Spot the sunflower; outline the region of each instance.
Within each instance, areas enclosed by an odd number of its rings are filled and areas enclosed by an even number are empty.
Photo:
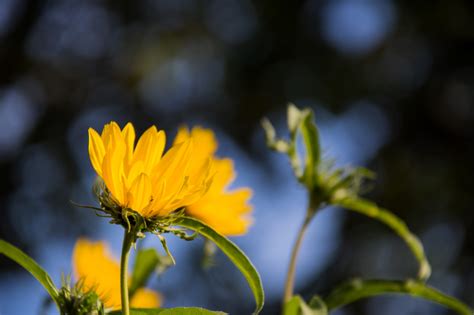
[[[201,154],[201,150],[196,146],[192,138],[174,145],[164,154],[166,138],[164,131],[158,131],[155,125],[146,130],[135,145],[135,129],[130,122],[121,130],[117,123],[112,122],[105,125],[100,136],[94,129],[89,128],[89,154],[92,165],[98,175],[104,182],[106,192],[115,205],[122,209],[131,209],[148,219],[167,216],[176,210],[197,202],[206,192],[213,179],[210,175],[211,163],[210,157]]]

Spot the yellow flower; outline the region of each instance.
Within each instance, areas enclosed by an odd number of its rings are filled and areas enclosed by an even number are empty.
[[[253,192],[248,188],[242,188],[229,191],[227,187],[231,184],[235,177],[235,173],[232,159],[225,158],[218,158],[214,156],[218,146],[214,133],[209,129],[199,127],[195,127],[190,131],[185,127],[181,127],[174,141],[175,145],[186,142],[193,137],[195,145],[198,150],[193,154],[200,158],[206,157],[210,155],[213,156],[211,173],[214,174],[212,183],[207,193],[200,199],[186,206],[185,210],[188,215],[198,218],[222,234],[230,236],[241,235],[246,233],[251,222],[249,215],[252,209],[248,202]]]
[[[76,243],[73,254],[73,271],[75,279],[83,281],[84,289],[88,290],[92,289],[97,293],[107,309],[119,309],[121,306],[120,283],[120,267],[119,262],[110,255],[106,242],[94,242],[81,238]],[[161,296],[156,292],[152,290],[144,288],[139,288],[131,298],[131,306],[139,308],[156,308],[160,306],[161,302]]]
[[[115,203],[121,207],[132,209],[139,213],[146,218],[163,217],[180,208],[196,202],[207,191],[212,179],[209,172],[211,165],[210,158],[200,154],[198,159],[195,153],[197,149],[193,143],[193,139],[189,139],[173,146],[163,155],[166,139],[164,131],[158,131],[155,126],[150,127],[140,138],[135,147],[135,131],[133,126],[130,122],[121,130],[117,123],[113,122],[105,125],[100,136],[94,129],[89,128],[89,154],[92,165],[96,172],[103,180]]]

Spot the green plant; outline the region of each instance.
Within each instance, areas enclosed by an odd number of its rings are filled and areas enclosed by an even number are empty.
[[[437,303],[453,310],[462,315],[473,314],[473,310],[460,301],[426,285],[426,281],[431,273],[431,267],[425,255],[423,247],[419,240],[408,228],[404,222],[389,210],[381,208],[374,203],[359,196],[365,180],[374,177],[373,173],[364,168],[335,167],[333,160],[322,157],[317,126],[314,121],[313,112],[309,109],[300,110],[290,103],[287,114],[287,123],[289,131],[289,140],[278,138],[272,124],[265,118],[262,123],[266,136],[267,146],[274,151],[287,155],[296,178],[307,190],[308,207],[291,254],[283,298],[283,315],[323,315],[328,314],[333,310],[360,299],[385,294],[405,294],[424,299]],[[418,271],[414,279],[409,279],[397,281],[381,280],[369,280],[357,279],[342,285],[323,298],[316,296],[308,303],[294,293],[294,283],[297,257],[306,231],[309,224],[317,214],[329,206],[336,206],[365,215],[386,225],[396,233],[406,244],[419,264]],[[302,137],[305,153],[303,157],[298,154],[298,136]]]

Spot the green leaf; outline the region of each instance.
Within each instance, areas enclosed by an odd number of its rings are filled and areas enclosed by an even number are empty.
[[[283,310],[283,315],[299,315],[300,307],[301,301],[302,303],[302,298],[299,296],[293,296],[290,300],[285,303]]]
[[[176,220],[174,224],[181,226],[194,231],[202,235],[216,244],[229,258],[245,277],[254,295],[256,306],[254,313],[258,314],[264,306],[264,293],[262,283],[259,274],[247,256],[231,241],[224,236],[220,234],[204,223],[196,219],[188,217],[181,217]]]
[[[269,120],[265,118],[261,120],[261,124],[263,128],[265,133],[266,143],[269,148],[278,152],[287,154],[290,148],[289,143],[281,139],[276,138],[276,132],[273,126]]]
[[[320,161],[320,151],[319,134],[316,125],[314,121],[313,112],[307,108],[306,114],[303,118],[300,129],[306,149],[305,169],[304,174],[304,180],[311,190],[316,183],[317,179],[316,178]]]
[[[166,308],[154,309],[130,309],[130,314],[133,315],[192,315],[224,315],[227,313],[222,312],[206,310],[206,309],[195,307],[178,307],[176,308],[172,308],[164,309]],[[113,311],[107,314],[114,315],[120,315],[123,313],[120,311]]]
[[[33,275],[43,286],[49,294],[53,300],[57,303],[58,291],[54,284],[52,280],[45,270],[40,267],[34,260],[18,248],[5,241],[0,239],[0,254],[3,254],[17,263]]]
[[[426,285],[419,281],[412,280],[400,281],[378,280],[366,280],[356,279],[342,285],[331,292],[325,300],[326,304],[330,311],[351,303],[360,299],[387,294],[403,294],[427,300],[439,304],[455,311],[461,315],[473,315],[474,311],[462,302],[435,289]]]
[[[301,110],[294,105],[290,103],[287,109],[287,122],[290,135],[289,143],[276,138],[275,130],[269,121],[265,119],[261,122],[265,132],[268,146],[272,149],[282,153],[286,153],[289,157],[292,168],[297,179],[308,187],[308,189],[312,190],[317,181],[318,166],[320,161],[320,153],[319,134],[314,120],[314,116],[312,110],[308,108]],[[297,140],[298,134],[301,134],[304,143],[306,154],[305,159],[300,158],[297,148]],[[304,170],[302,169],[300,160],[305,160],[305,165]]]
[[[273,126],[270,121],[266,118],[264,118],[261,120],[261,124],[264,130],[267,143],[269,146],[273,143],[275,142],[276,136],[276,132]]]
[[[288,128],[290,132],[292,135],[296,133],[299,126],[301,122],[303,117],[302,113],[294,104],[290,103],[289,102],[287,109],[287,122]]]
[[[319,296],[315,295],[310,301],[309,303],[309,307],[315,311],[318,311],[317,315],[318,314],[322,315],[326,315],[328,314],[328,310],[326,305],[325,303]]]
[[[135,260],[132,276],[131,284],[129,290],[131,296],[135,293],[138,288],[145,286],[147,281],[159,263],[160,261],[160,257],[157,251],[152,248],[147,249],[138,250]]]
[[[333,200],[332,205],[337,205],[342,207],[365,215],[381,222],[388,226],[403,239],[419,263],[418,279],[425,281],[428,279],[431,273],[431,268],[426,256],[422,245],[420,241],[408,228],[405,222],[388,210],[379,207],[374,203],[364,199],[358,198],[341,198],[343,199]]]
[[[284,306],[283,315],[328,315],[327,308],[325,304],[320,298],[316,296],[310,301],[309,306],[300,296],[296,295],[291,298]]]

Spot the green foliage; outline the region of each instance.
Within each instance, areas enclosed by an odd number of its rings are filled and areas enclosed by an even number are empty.
[[[194,231],[200,234],[215,243],[229,258],[245,277],[254,295],[256,305],[255,314],[259,313],[263,307],[264,303],[264,293],[262,283],[258,272],[249,259],[234,243],[224,236],[220,234],[204,223],[196,219],[188,217],[181,217],[176,220],[175,224]]]
[[[167,309],[163,308],[159,309],[130,309],[130,314],[133,315],[191,315],[225,315],[226,313],[207,310],[202,308],[194,307],[180,307],[176,308],[171,308]],[[123,313],[120,311],[114,311],[107,314],[114,315],[120,315]]]
[[[283,313],[283,315],[327,315],[329,314],[326,306],[324,302],[320,298],[316,296],[311,300],[308,305],[300,296],[297,295],[292,297],[289,301],[285,303]]]
[[[436,303],[452,310],[461,315],[474,315],[473,310],[460,301],[424,284],[432,272],[420,241],[408,228],[403,221],[390,211],[379,207],[374,203],[360,197],[365,179],[374,177],[373,173],[363,168],[336,168],[332,159],[322,159],[318,130],[314,121],[313,112],[309,109],[301,110],[290,104],[288,108],[288,127],[290,135],[289,141],[277,138],[274,128],[268,120],[263,121],[268,146],[274,150],[287,155],[296,178],[308,191],[308,210],[293,251],[285,289],[283,315],[328,315],[331,311],[361,299],[386,294],[404,294]],[[417,280],[394,281],[390,280],[369,280],[355,279],[336,288],[324,300],[315,295],[307,304],[299,295],[293,296],[294,278],[297,254],[307,226],[320,209],[329,205],[336,206],[363,214],[388,226],[406,243],[419,264],[418,276]],[[139,288],[144,286],[154,271],[162,272],[174,262],[162,234],[171,233],[185,240],[192,240],[199,234],[206,238],[205,254],[210,264],[216,246],[224,252],[245,277],[254,295],[256,306],[254,314],[258,314],[264,306],[264,292],[259,274],[247,256],[231,241],[201,221],[186,216],[183,209],[163,218],[146,219],[133,210],[118,206],[111,198],[103,182],[99,180],[95,186],[95,191],[100,203],[100,208],[85,206],[94,209],[98,214],[108,216],[112,221],[125,227],[125,235],[121,266],[122,293],[124,310],[128,310],[127,279],[127,269],[128,253],[131,245],[146,232],[154,233],[159,237],[168,256],[162,256],[154,249],[139,250],[136,256],[129,292],[132,296]],[[33,275],[44,287],[58,306],[62,315],[119,315],[123,312],[119,310],[106,313],[103,304],[93,289],[85,289],[80,281],[73,286],[66,280],[58,291],[48,274],[32,259],[19,249],[0,239],[0,252],[19,264]],[[167,309],[131,309],[129,315],[197,315],[226,314],[195,307],[180,307]],[[303,158],[298,152],[297,143],[298,137],[302,138],[305,151]],[[194,234],[187,234],[190,229]]]
[[[357,195],[361,187],[361,183],[364,178],[369,178],[373,177],[373,173],[363,168],[335,168],[333,160],[325,160],[321,158],[321,152],[318,129],[314,121],[314,115],[311,109],[307,108],[301,110],[289,103],[287,116],[288,120],[288,126],[290,137],[288,141],[277,137],[275,130],[271,123],[267,119],[261,120],[265,133],[267,146],[271,149],[287,155],[296,178],[301,183],[306,187],[311,196],[311,200],[313,200],[319,204],[325,204],[329,202],[333,195],[343,193],[346,195]],[[299,156],[297,148],[297,142],[298,135],[301,135],[306,153],[304,157]],[[304,162],[304,168],[301,164],[302,159]]]
[[[361,198],[345,198],[333,200],[333,204],[365,215],[381,222],[388,226],[400,236],[404,240],[419,263],[418,278],[424,281],[428,279],[431,273],[431,267],[425,255],[423,247],[419,239],[412,233],[410,231],[407,226],[403,221],[388,210],[380,208],[374,203]]]
[[[329,311],[362,298],[390,293],[405,294],[425,299],[445,306],[463,315],[473,314],[472,310],[463,303],[424,284],[431,274],[431,268],[420,241],[408,228],[404,221],[388,210],[379,207],[374,203],[360,197],[365,179],[375,177],[372,172],[364,168],[352,168],[348,167],[336,168],[332,159],[321,159],[321,150],[319,140],[318,130],[313,120],[313,112],[309,109],[300,110],[290,103],[288,107],[288,127],[290,136],[288,141],[278,138],[272,125],[268,120],[263,120],[262,124],[265,131],[267,144],[269,148],[288,156],[291,166],[298,181],[307,188],[309,204],[303,226],[298,232],[298,240],[300,241],[308,224],[320,209],[328,205],[337,206],[363,214],[388,226],[406,243],[419,264],[417,280],[396,281],[378,280],[355,280],[336,289],[323,301],[316,296],[308,305],[300,296],[293,296],[294,267],[300,243],[296,242],[293,252],[289,270],[287,280],[284,299],[285,303],[283,315],[326,315]],[[300,157],[296,148],[298,134],[302,136],[305,149],[305,157]],[[303,169],[301,165],[301,160],[305,161]]]
[[[5,241],[0,239],[0,254],[3,254],[17,263],[33,275],[43,286],[49,294],[53,300],[57,303],[58,301],[58,291],[52,280],[45,270],[40,267],[34,260],[18,248]]]
[[[308,113],[303,118],[300,126],[302,135],[306,150],[306,153],[304,177],[305,182],[308,187],[314,187],[319,180],[317,172],[320,160],[319,134],[316,126],[313,122],[313,115],[312,111],[308,111]]]
[[[272,149],[278,152],[287,154],[296,177],[301,182],[312,186],[315,179],[315,173],[320,159],[319,142],[319,136],[316,126],[312,123],[313,117],[313,112],[309,109],[300,110],[290,103],[287,113],[287,122],[290,135],[290,142],[276,137],[276,133],[274,128],[270,122],[266,119],[262,120],[262,125],[265,131],[267,145]],[[302,169],[301,162],[301,158],[298,153],[297,146],[297,138],[300,133],[303,138],[307,155],[304,169]]]
[[[422,244],[415,235],[411,232],[403,221],[388,210],[379,208],[375,204],[363,199],[358,196],[362,188],[364,179],[374,177],[373,173],[364,168],[335,168],[332,160],[321,160],[320,153],[321,152],[318,131],[313,119],[313,112],[309,109],[300,110],[290,103],[288,107],[288,127],[290,134],[290,141],[277,140],[273,127],[268,121],[263,122],[266,133],[267,143],[271,149],[276,149],[276,142],[281,141],[285,142],[288,149],[280,152],[286,153],[291,161],[301,160],[293,149],[296,145],[296,135],[299,131],[302,134],[306,150],[305,165],[304,171],[296,167],[295,175],[302,184],[307,188],[310,202],[308,213],[310,218],[316,213],[317,209],[329,205],[338,206],[364,214],[385,224],[397,233],[406,243],[419,263],[418,278],[422,280],[428,279],[431,273],[431,269],[424,252]],[[295,165],[291,162],[294,169]]]
[[[129,290],[130,295],[133,296],[137,289],[145,286],[147,281],[154,271],[158,266],[162,260],[162,258],[156,250],[152,248],[146,249],[138,250],[136,256],[132,274],[132,278]]]
[[[80,280],[75,286],[71,286],[70,279],[64,280],[58,296],[58,305],[61,315],[104,315],[105,313],[103,304],[100,300],[98,295],[92,290],[86,290]]]
[[[461,315],[473,315],[474,311],[466,305],[458,300],[443,293],[417,280],[396,281],[384,280],[369,280],[355,279],[342,285],[331,292],[325,300],[329,310],[333,310],[348,304],[364,298],[385,294],[404,294],[423,299],[442,305],[456,312]]]

